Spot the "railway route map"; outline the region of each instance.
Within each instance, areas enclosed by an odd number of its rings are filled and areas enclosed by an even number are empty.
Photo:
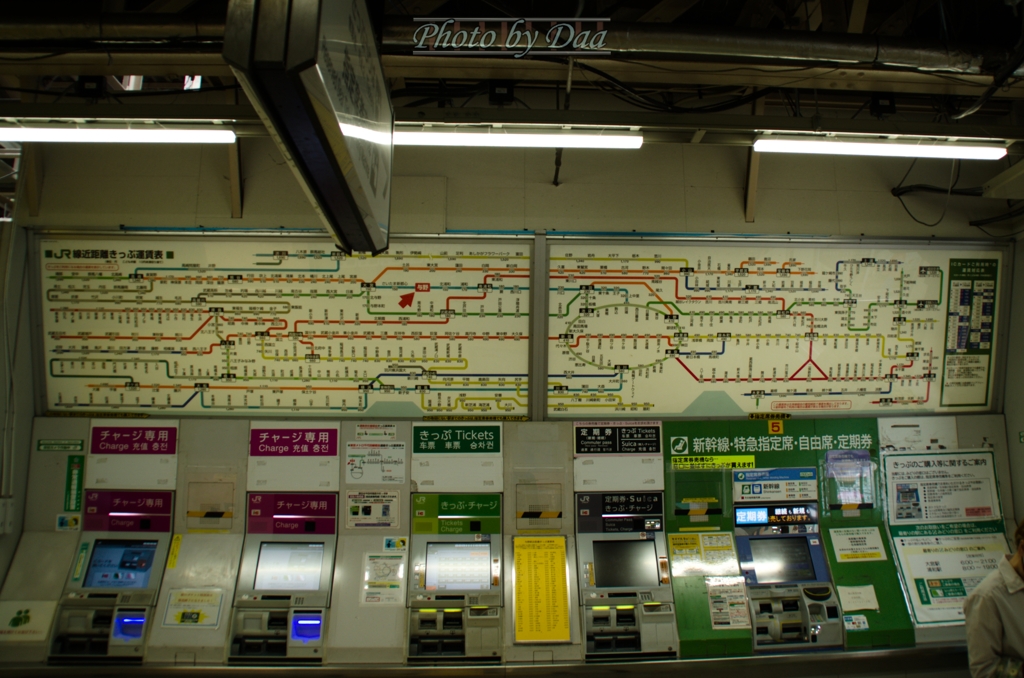
[[[997,325],[996,308],[1002,265],[1001,251],[972,250],[770,246],[766,245],[604,245],[579,241],[550,247],[549,297],[548,410],[552,417],[651,415],[697,417],[742,415],[761,411],[798,414],[958,411],[990,409]]]
[[[527,414],[530,244],[494,241],[429,243],[395,242],[386,254],[344,256],[328,240],[134,238],[44,240],[40,242],[41,301],[48,405],[51,411],[159,411],[203,415],[303,414],[372,417],[420,417],[426,415]]]

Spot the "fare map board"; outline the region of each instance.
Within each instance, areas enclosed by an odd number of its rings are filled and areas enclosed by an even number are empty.
[[[345,256],[325,240],[299,240],[118,238],[43,240],[39,248],[48,405],[52,411],[161,411],[219,416],[286,413],[394,417],[526,413],[529,315],[529,243],[394,243],[386,254]]]
[[[657,246],[609,245],[578,241],[550,247],[549,295],[548,410],[555,417],[645,415],[734,416],[757,412],[816,414],[985,410],[990,408],[996,344],[998,292],[1003,269],[1000,251],[975,250],[781,247],[765,245],[714,246],[667,244]]]

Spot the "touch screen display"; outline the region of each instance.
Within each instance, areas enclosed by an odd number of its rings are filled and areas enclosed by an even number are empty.
[[[255,579],[254,590],[264,591],[293,590],[314,591],[319,589],[324,552],[323,543],[275,542],[265,542],[261,544]]]
[[[759,584],[783,583],[813,581],[816,577],[808,544],[805,536],[790,537],[753,538],[749,540],[756,578]]]
[[[470,590],[489,590],[491,585],[490,543],[427,543],[425,581],[426,590],[451,590],[455,591]]]
[[[159,542],[154,540],[95,540],[92,555],[84,584],[85,588],[135,588],[144,589],[148,586],[156,550]]]
[[[602,587],[627,587],[658,586],[660,580],[659,576],[655,544],[654,540],[625,540],[621,541],[593,541],[595,586]]]

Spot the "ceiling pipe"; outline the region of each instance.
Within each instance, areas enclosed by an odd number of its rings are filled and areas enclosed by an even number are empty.
[[[840,34],[799,31],[780,31],[776,32],[708,29],[674,24],[642,23],[606,23],[607,36],[601,49],[610,52],[610,56],[652,59],[709,58],[726,61],[874,67],[914,71],[978,74],[996,67],[1008,57],[1005,53],[986,53],[965,48],[947,48],[937,44],[917,43],[874,35]],[[414,31],[423,24],[403,18],[388,17],[384,22],[382,51],[386,54],[410,54],[415,46]],[[533,56],[543,56],[545,50],[540,46],[541,38],[529,53]],[[519,44],[511,45],[521,51],[527,47],[524,37]]]
[[[203,19],[187,20],[176,14],[115,14],[72,17],[57,14],[53,16],[5,17],[0,22],[0,51],[25,51],[27,43],[58,43],[62,41],[109,41],[112,48],[122,46],[138,49],[137,41],[162,40],[211,40],[216,42],[218,50],[224,35],[224,21],[207,20]]]

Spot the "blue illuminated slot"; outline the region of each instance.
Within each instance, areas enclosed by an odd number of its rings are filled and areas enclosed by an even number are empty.
[[[117,615],[114,627],[114,637],[126,641],[134,641],[142,638],[146,620],[144,616]]]
[[[320,640],[321,636],[322,618],[318,615],[297,615],[293,615],[292,639],[300,641],[304,643],[310,641]]]

